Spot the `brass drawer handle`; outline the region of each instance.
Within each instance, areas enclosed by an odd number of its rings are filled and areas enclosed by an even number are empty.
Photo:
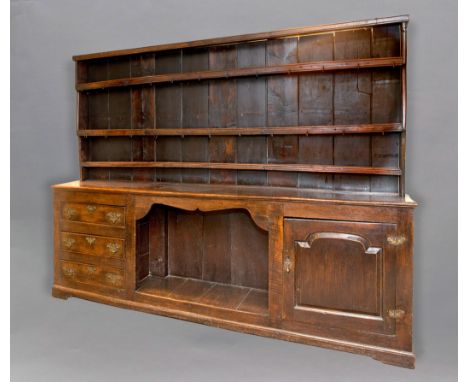
[[[107,243],[106,247],[112,254],[116,254],[120,249],[120,245],[117,243]]]
[[[94,266],[90,266],[92,265],[86,267],[86,273],[89,274],[95,274],[97,270],[98,269]]]
[[[65,208],[64,210],[64,214],[67,219],[70,220],[75,219],[77,215],[78,214],[76,209],[70,208]]]
[[[106,215],[106,220],[113,224],[115,224],[120,223],[121,219],[121,213],[113,212],[108,212]]]
[[[106,276],[106,280],[111,284],[115,286],[120,285],[121,285],[122,281],[122,276],[115,274],[111,273],[107,273]]]
[[[75,239],[71,238],[64,238],[63,241],[63,243],[65,247],[70,249],[75,243]]]
[[[94,205],[87,205],[86,207],[87,211],[91,213],[95,211],[97,207]]]
[[[63,274],[68,277],[74,277],[76,273],[76,269],[70,267],[64,266],[63,265],[62,270]]]
[[[95,243],[96,239],[97,238],[87,236],[85,239],[89,246],[91,246]]]

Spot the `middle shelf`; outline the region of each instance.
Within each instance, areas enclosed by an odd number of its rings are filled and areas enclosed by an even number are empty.
[[[402,132],[403,130],[401,123],[377,123],[373,124],[326,125],[290,126],[266,127],[217,127],[195,128],[167,128],[145,129],[82,129],[78,130],[78,135],[82,137],[103,136],[206,136],[265,135],[322,135],[345,134],[358,134],[379,133]]]
[[[358,174],[390,175],[395,176],[400,176],[402,171],[398,168],[388,167],[354,166],[328,165],[296,164],[279,164],[257,163],[224,163],[202,162],[176,162],[164,161],[160,162],[152,161],[88,161],[82,162],[82,166],[88,168],[109,168],[113,167],[124,168],[189,168],[212,169],[237,170],[258,170],[281,171],[291,171],[317,173],[335,173]]]

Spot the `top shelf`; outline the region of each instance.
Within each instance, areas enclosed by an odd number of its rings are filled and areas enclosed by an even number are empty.
[[[313,72],[371,68],[403,66],[406,60],[402,57],[387,57],[385,58],[373,58],[344,60],[322,61],[314,61],[294,64],[274,65],[275,66],[241,68],[225,70],[214,70],[166,74],[114,79],[102,81],[83,83],[79,83],[75,86],[77,91],[82,91],[149,84],[212,79],[231,78],[236,77],[257,76]]]
[[[138,54],[149,53],[178,49],[241,43],[247,41],[273,39],[283,38],[291,36],[328,32],[356,28],[363,28],[389,24],[403,23],[405,24],[409,22],[409,15],[399,15],[390,17],[378,18],[349,22],[319,25],[285,29],[281,30],[224,37],[198,40],[157,45],[138,48],[117,50],[87,54],[73,56],[73,61],[83,61],[88,60]]]

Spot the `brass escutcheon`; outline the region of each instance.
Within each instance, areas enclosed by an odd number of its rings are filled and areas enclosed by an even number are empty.
[[[286,257],[284,262],[284,266],[285,272],[290,273],[292,265],[292,263],[289,257]]]
[[[88,211],[89,212],[91,213],[95,211],[97,207],[94,205],[87,205],[86,208]]]
[[[115,224],[119,223],[121,219],[121,213],[113,212],[109,212],[106,214],[106,218],[110,223]]]

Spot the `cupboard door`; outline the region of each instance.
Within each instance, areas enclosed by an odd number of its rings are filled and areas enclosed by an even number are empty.
[[[314,326],[355,330],[384,334],[395,334],[395,324],[394,312],[395,306],[395,292],[396,262],[394,248],[387,243],[387,237],[396,231],[396,225],[392,224],[334,221],[303,219],[285,219],[284,288],[284,319]]]

